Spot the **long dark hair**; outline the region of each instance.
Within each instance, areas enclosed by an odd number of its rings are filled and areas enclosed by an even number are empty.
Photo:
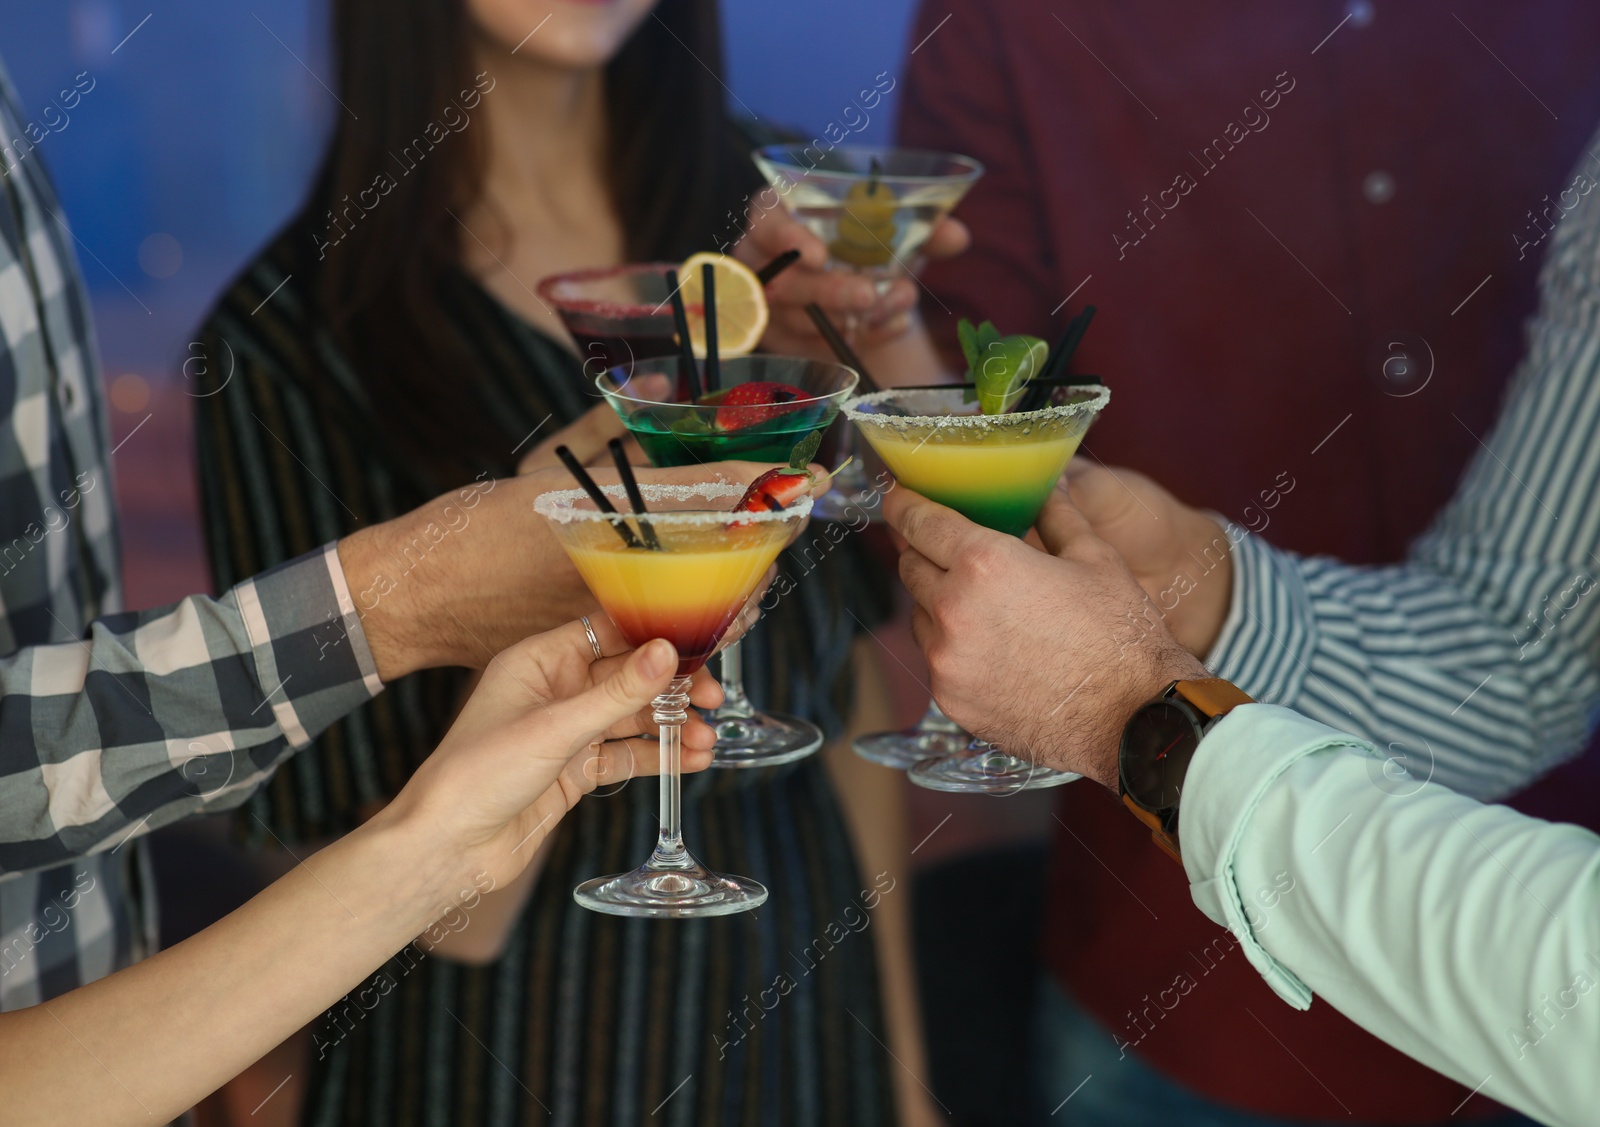
[[[340,104],[337,123],[306,214],[320,259],[319,296],[334,341],[367,390],[380,430],[443,487],[465,480],[484,463],[474,452],[498,448],[503,439],[470,392],[471,352],[440,307],[441,285],[458,274],[464,234],[458,221],[482,194],[487,131],[463,123],[477,103],[466,0],[334,0],[333,27]],[[708,246],[733,195],[739,162],[749,163],[734,143],[722,99],[720,30],[716,0],[662,0],[605,69],[609,178],[629,260],[676,259]]]

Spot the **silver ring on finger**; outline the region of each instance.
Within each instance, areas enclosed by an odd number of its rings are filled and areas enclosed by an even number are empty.
[[[590,644],[596,660],[602,660],[604,656],[601,646],[588,616],[584,614],[579,620]]]

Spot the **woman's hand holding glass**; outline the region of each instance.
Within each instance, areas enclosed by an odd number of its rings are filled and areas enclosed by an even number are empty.
[[[528,639],[496,656],[442,742],[390,805],[356,830],[309,857],[247,904],[197,935],[141,963],[37,1006],[0,1015],[0,1082],[7,1123],[138,1124],[171,1120],[346,995],[404,945],[474,896],[515,879],[564,815],[593,788],[660,771],[655,741],[632,738],[654,726],[647,706],[675,677],[678,655],[661,639],[629,652],[611,622],[600,614],[590,620],[602,655],[598,658],[580,621]],[[684,771],[709,766],[714,733],[693,712],[682,730]],[[709,708],[721,700],[721,689],[702,670],[689,689],[692,703]],[[378,1006],[394,984],[380,976],[358,993],[362,1010]]]
[[[607,616],[597,613],[589,619],[605,658],[597,659],[581,622],[573,622],[497,654],[434,754],[419,769],[384,814],[415,828],[457,861],[467,888],[486,877],[498,886],[518,875],[564,814],[595,787],[622,783],[634,775],[659,773],[655,740],[634,738],[656,729],[649,702],[672,681],[677,656],[669,643],[658,639],[630,652]],[[693,710],[682,730],[684,771],[708,767],[715,735]],[[694,705],[711,709],[721,702],[721,689],[705,670],[696,673],[689,697]]]

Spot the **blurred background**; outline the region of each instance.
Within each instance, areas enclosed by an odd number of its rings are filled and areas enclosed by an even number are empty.
[[[192,333],[214,296],[299,203],[322,147],[331,103],[326,4],[317,0],[0,0],[0,48],[29,120],[55,124],[38,149],[58,185],[94,304],[105,377],[112,393],[115,442],[134,435],[117,453],[118,491],[126,536],[125,571],[130,609],[159,605],[208,586],[197,523],[183,367]],[[771,0],[744,0],[724,6],[727,64],[733,107],[812,133],[822,130],[879,71],[898,76],[906,53],[912,0],[814,0],[802,5]],[[860,136],[866,141],[888,140],[896,104],[892,93]],[[49,109],[57,93],[76,84],[86,92],[72,111]]]

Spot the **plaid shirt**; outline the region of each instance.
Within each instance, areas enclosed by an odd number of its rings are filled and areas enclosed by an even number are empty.
[[[123,967],[152,948],[154,915],[141,842],[126,842],[183,817],[237,806],[288,755],[381,688],[333,544],[240,584],[216,600],[195,596],[160,610],[122,615],[107,419],[86,300],[68,228],[35,149],[43,131],[24,124],[9,77],[0,64],[0,478],[0,654],[0,749],[0,1011],[31,1005]]]

